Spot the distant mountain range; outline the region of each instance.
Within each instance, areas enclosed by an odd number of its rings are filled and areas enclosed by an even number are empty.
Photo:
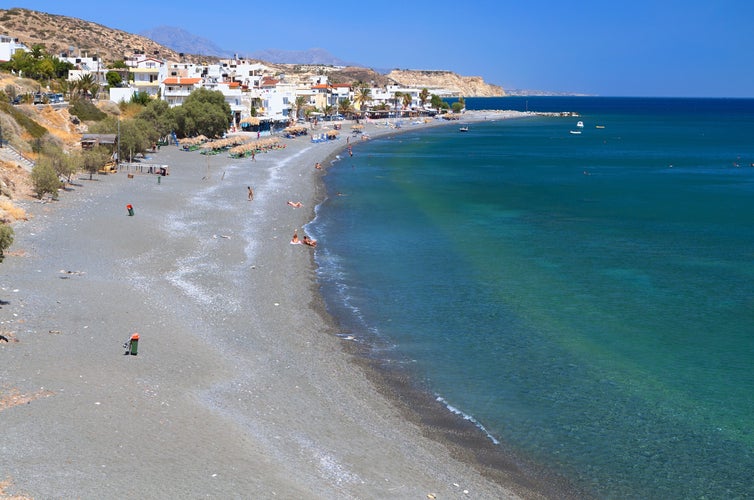
[[[241,52],[235,52],[219,47],[212,41],[188,32],[178,27],[160,26],[155,28],[143,31],[138,34],[180,53],[229,58],[236,56],[243,58],[259,60],[277,64],[331,65],[336,66],[359,66],[338,58],[322,48],[311,48],[307,50],[290,51],[270,48],[247,53]]]
[[[311,48],[307,50],[292,51],[276,49],[267,49],[255,51],[248,56],[251,58],[282,64],[297,64],[320,65],[345,66],[363,66],[355,63],[350,63],[338,58],[322,48]]]
[[[167,26],[160,26],[152,29],[141,31],[139,35],[150,39],[159,44],[169,48],[179,53],[190,54],[228,58],[234,56],[230,52],[221,48],[210,40],[190,33],[180,28]]]

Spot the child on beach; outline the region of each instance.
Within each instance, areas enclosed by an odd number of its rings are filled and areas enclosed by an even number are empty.
[[[248,192],[248,200],[251,201],[253,200],[254,194],[252,188],[249,186],[247,186]]]

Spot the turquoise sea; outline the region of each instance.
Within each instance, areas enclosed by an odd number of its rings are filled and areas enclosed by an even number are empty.
[[[372,347],[371,355],[398,362],[452,410],[474,420],[494,443],[504,442],[532,460],[553,469],[598,498],[754,498],[754,176],[754,99],[690,99],[510,97],[466,100],[467,108],[578,112],[580,117],[533,117],[471,124],[468,133],[459,133],[459,124],[427,130],[404,121],[405,134],[361,143],[331,166],[325,178],[328,193],[308,231],[322,243],[316,253],[323,296],[344,333]],[[570,133],[582,119],[581,135]]]

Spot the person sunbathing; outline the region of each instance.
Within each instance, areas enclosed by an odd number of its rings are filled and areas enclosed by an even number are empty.
[[[290,243],[293,244],[300,244],[301,242],[297,234],[297,231],[295,230],[292,238]]]
[[[316,247],[317,243],[317,242],[306,235],[303,238],[303,243],[307,245],[312,247]]]
[[[300,202],[294,202],[289,200],[287,203],[290,206],[297,208],[303,207],[303,204]]]

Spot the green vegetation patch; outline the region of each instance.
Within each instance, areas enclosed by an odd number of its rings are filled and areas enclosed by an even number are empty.
[[[76,99],[71,104],[69,108],[69,113],[76,116],[83,121],[100,121],[106,118],[107,114],[100,110],[90,101],[86,99]]]
[[[15,107],[6,102],[0,102],[0,110],[8,114],[23,128],[34,138],[37,139],[41,138],[48,133],[47,129],[26,115]]]

